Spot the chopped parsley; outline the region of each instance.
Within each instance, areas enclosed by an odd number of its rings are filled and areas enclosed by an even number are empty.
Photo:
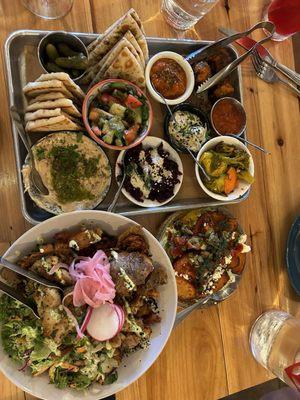
[[[39,161],[43,159],[45,159],[46,155],[46,151],[45,148],[41,147],[37,147],[35,153],[36,151],[36,156],[38,160]]]
[[[51,160],[51,174],[53,187],[57,195],[59,201],[63,204],[74,201],[91,200],[95,197],[91,192],[83,187],[80,181],[83,178],[89,178],[97,173],[99,157],[87,158],[78,151],[78,145],[62,146],[58,145],[53,147],[48,154]]]

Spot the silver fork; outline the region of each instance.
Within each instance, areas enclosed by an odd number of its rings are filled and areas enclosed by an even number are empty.
[[[279,82],[284,84],[288,86],[296,95],[300,97],[300,90],[296,89],[298,88],[292,84],[287,80],[278,76],[278,75],[272,67],[271,67],[265,62],[263,60],[259,55],[257,49],[254,49],[252,55],[252,63],[256,72],[257,76],[264,81],[268,83],[277,83]]]

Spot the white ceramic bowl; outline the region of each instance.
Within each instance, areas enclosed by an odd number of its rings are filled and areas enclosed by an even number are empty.
[[[145,76],[147,88],[153,98],[164,105],[164,102],[160,96],[157,93],[153,87],[150,78],[150,72],[153,65],[158,59],[165,58],[173,59],[182,67],[186,74],[187,81],[187,85],[185,93],[181,96],[175,99],[165,99],[167,104],[171,105],[175,105],[183,102],[189,98],[192,93],[194,89],[195,82],[194,73],[192,68],[190,64],[185,60],[183,56],[175,52],[169,51],[164,51],[154,55],[148,62],[146,68],[145,72]]]
[[[142,202],[137,201],[129,192],[127,192],[125,188],[122,188],[122,192],[126,198],[135,204],[144,207],[158,207],[166,204],[170,202],[176,195],[180,189],[183,179],[183,166],[180,157],[176,151],[169,143],[162,139],[157,137],[149,136],[142,141],[142,146],[146,148],[153,147],[158,147],[162,142],[163,146],[163,149],[168,152],[171,159],[177,163],[179,171],[182,173],[178,178],[180,183],[175,184],[173,196],[163,202],[154,201],[146,199]],[[119,155],[116,162],[115,169],[115,175],[116,179],[121,174],[121,170],[119,164],[122,164],[122,159],[124,155],[124,150]]]
[[[11,360],[4,351],[0,341],[0,370],[16,385],[24,391],[41,399],[48,400],[58,399],[63,400],[98,400],[111,395],[125,388],[144,374],[157,358],[167,342],[174,323],[177,305],[177,291],[173,268],[167,254],[154,236],[145,229],[142,229],[149,244],[153,260],[160,263],[166,270],[168,277],[168,283],[160,288],[160,299],[159,303],[160,315],[162,319],[161,323],[154,325],[152,335],[148,349],[140,350],[125,358],[118,370],[119,377],[117,381],[110,385],[103,386],[95,384],[89,389],[84,391],[77,391],[70,389],[60,390],[50,383],[47,375],[32,377],[29,372],[21,373],[18,369],[18,364]],[[127,218],[116,214],[93,210],[89,211],[79,211],[63,214],[49,219],[32,228],[20,237],[7,251],[3,256],[12,261],[17,260],[20,255],[32,250],[36,245],[37,239],[41,237],[49,241],[57,231],[79,227],[82,222],[96,224],[110,235],[117,235],[130,226],[138,224]]]
[[[199,167],[195,163],[195,171],[198,182],[202,189],[211,197],[218,200],[225,201],[231,201],[236,199],[244,195],[249,189],[251,185],[244,181],[239,180],[238,184],[235,190],[226,196],[221,195],[213,192],[208,189],[203,182],[199,172]],[[212,148],[221,142],[228,143],[226,144],[234,145],[239,148],[247,152],[250,156],[249,169],[250,174],[254,177],[254,164],[252,156],[248,149],[242,142],[235,138],[228,136],[218,136],[218,137],[211,139],[204,144],[200,150],[197,156],[197,160],[199,161],[202,154],[206,151]]]

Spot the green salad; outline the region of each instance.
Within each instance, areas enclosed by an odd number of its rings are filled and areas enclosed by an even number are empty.
[[[118,366],[118,362],[113,358],[114,354],[114,350],[111,344],[107,342],[100,343],[94,341],[86,336],[78,341],[76,331],[70,332],[62,338],[61,342],[58,342],[57,338],[45,337],[43,334],[43,328],[39,319],[35,318],[29,309],[18,302],[3,294],[0,299],[0,321],[2,325],[1,337],[4,350],[13,360],[20,363],[20,370],[24,370],[27,366],[31,371],[32,375],[37,376],[48,370],[49,374],[50,382],[60,389],[69,387],[80,390],[87,388],[96,381],[106,384],[113,383],[117,378],[117,372],[113,370]],[[58,308],[56,315],[57,319],[61,318],[61,321],[66,318],[63,310]]]

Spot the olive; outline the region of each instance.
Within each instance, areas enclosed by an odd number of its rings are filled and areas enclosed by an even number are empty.
[[[80,53],[75,51],[71,48],[65,43],[58,43],[57,47],[59,52],[61,56],[69,57],[70,56],[76,56]]]
[[[76,56],[64,57],[60,57],[56,58],[55,63],[59,66],[63,68],[73,69],[80,70],[85,70],[87,66],[87,57],[81,53]]]
[[[56,48],[53,44],[49,43],[46,46],[46,53],[50,61],[55,61],[59,56],[59,55]]]

